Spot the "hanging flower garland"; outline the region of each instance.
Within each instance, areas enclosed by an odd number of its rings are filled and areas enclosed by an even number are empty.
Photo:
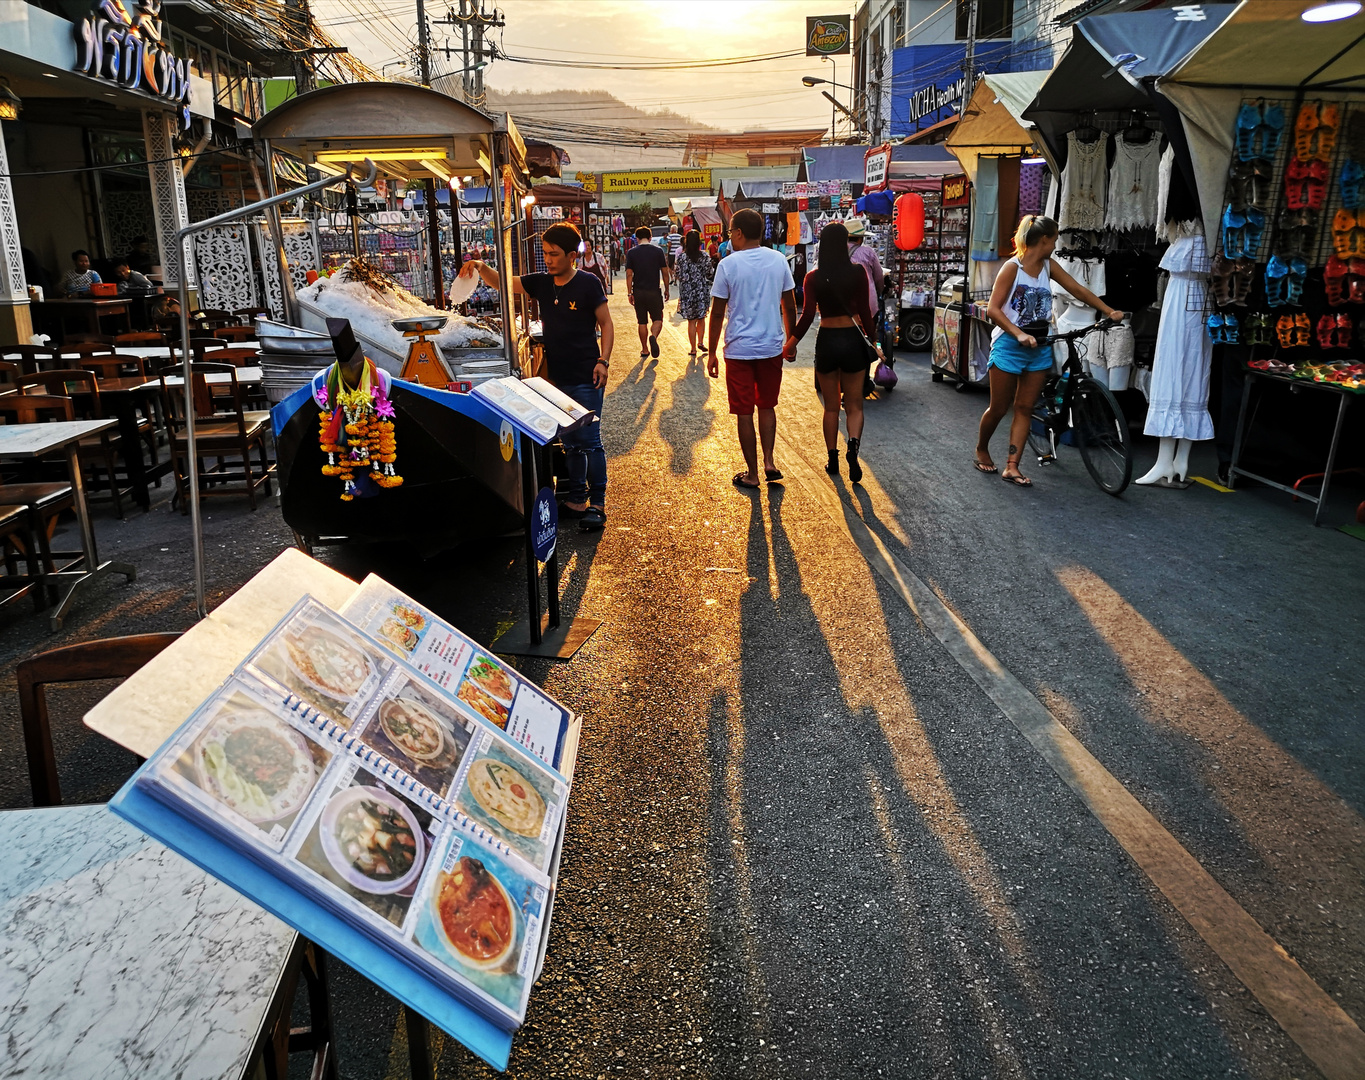
[[[341,478],[343,482],[342,501],[352,501],[359,491],[357,474],[384,489],[402,486],[403,477],[396,472],[395,410],[388,396],[388,383],[370,360],[366,359],[358,386],[347,388],[338,363],[329,370],[323,384],[315,389],[314,396],[319,406],[319,446],[328,457],[320,472],[325,476]]]

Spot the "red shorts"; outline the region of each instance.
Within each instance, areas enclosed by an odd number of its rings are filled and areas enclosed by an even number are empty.
[[[771,409],[777,406],[782,376],[783,358],[779,355],[771,358],[759,359],[726,359],[725,364],[727,390],[731,415],[751,415],[756,405],[760,409]]]

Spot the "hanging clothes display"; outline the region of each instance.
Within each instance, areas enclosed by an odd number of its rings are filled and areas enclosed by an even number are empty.
[[[998,159],[994,157],[980,157],[978,161],[978,169],[973,197],[974,203],[970,248],[970,258],[979,261],[992,261],[999,258],[997,246],[999,210],[999,192]]]
[[[1092,325],[1099,317],[1097,311],[1075,297],[1053,277],[1051,283],[1057,332],[1061,334]],[[1106,290],[1104,260],[1097,258],[1085,258],[1055,254],[1053,260],[1078,283],[1098,296],[1102,296]],[[1067,343],[1053,343],[1052,349],[1059,363],[1065,363],[1069,354]],[[1089,346],[1089,338],[1087,345],[1092,366],[1104,366],[1100,360],[1100,350]]]
[[[1019,167],[1019,215],[1042,215],[1044,206],[1043,193],[1043,182],[1046,171],[1046,162],[1040,162],[1025,164],[1021,163]]]
[[[1214,438],[1213,422],[1207,409],[1212,346],[1204,325],[1204,312],[1207,302],[1207,278],[1211,266],[1203,236],[1177,238],[1171,245],[1159,265],[1170,273],[1161,309],[1149,397],[1149,407],[1144,433],[1152,436],[1188,439],[1198,441]]]
[[[1202,235],[1203,228],[1198,200],[1192,197],[1184,174],[1176,169],[1176,160],[1174,148],[1168,145],[1161,157],[1158,170],[1158,197],[1156,235],[1158,240],[1172,242],[1181,237]]]
[[[1078,140],[1074,131],[1067,134],[1068,153],[1060,184],[1059,223],[1061,229],[1099,230],[1104,228],[1107,180],[1107,133],[1101,132],[1093,144]]]
[[[1160,142],[1153,132],[1145,142],[1130,142],[1124,132],[1115,137],[1115,159],[1109,174],[1105,225],[1116,230],[1126,230],[1156,226],[1158,217]]]

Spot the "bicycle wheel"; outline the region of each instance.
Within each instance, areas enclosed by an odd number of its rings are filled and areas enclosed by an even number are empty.
[[[1050,394],[1043,392],[1034,408],[1031,419],[1027,442],[1030,449],[1036,456],[1039,465],[1051,465],[1056,459],[1050,428],[1054,421]]]
[[[1117,496],[1129,485],[1132,473],[1132,459],[1130,435],[1125,417],[1109,390],[1090,377],[1081,377],[1078,382],[1072,404],[1073,429],[1077,432],[1080,452],[1087,469],[1099,487],[1107,493]]]

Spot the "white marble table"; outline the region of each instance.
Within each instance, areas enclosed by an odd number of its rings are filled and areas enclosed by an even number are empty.
[[[65,454],[81,538],[81,553],[52,552],[54,556],[79,555],[56,572],[44,575],[45,579],[57,582],[70,581],[69,587],[50,617],[50,630],[60,630],[78,588],[107,573],[121,573],[130,581],[135,580],[136,570],[131,564],[111,561],[100,564],[83,485],[83,475],[78,456],[78,445],[81,439],[111,429],[117,425],[117,419],[0,425],[0,460],[30,460],[61,452]]]
[[[245,366],[237,369],[237,381],[241,385],[261,382],[263,376],[262,369],[257,366]],[[207,384],[212,385],[230,384],[231,376],[225,372],[212,372],[203,374]],[[165,375],[165,382],[168,387],[177,387],[183,385],[183,375]],[[212,362],[212,352],[205,355],[205,362]]]
[[[10,841],[11,856],[0,885],[0,1076],[37,1080],[97,1077],[113,1080],[214,1080],[243,1077],[296,940],[294,930],[116,817],[102,805],[1,812],[0,820]]]

